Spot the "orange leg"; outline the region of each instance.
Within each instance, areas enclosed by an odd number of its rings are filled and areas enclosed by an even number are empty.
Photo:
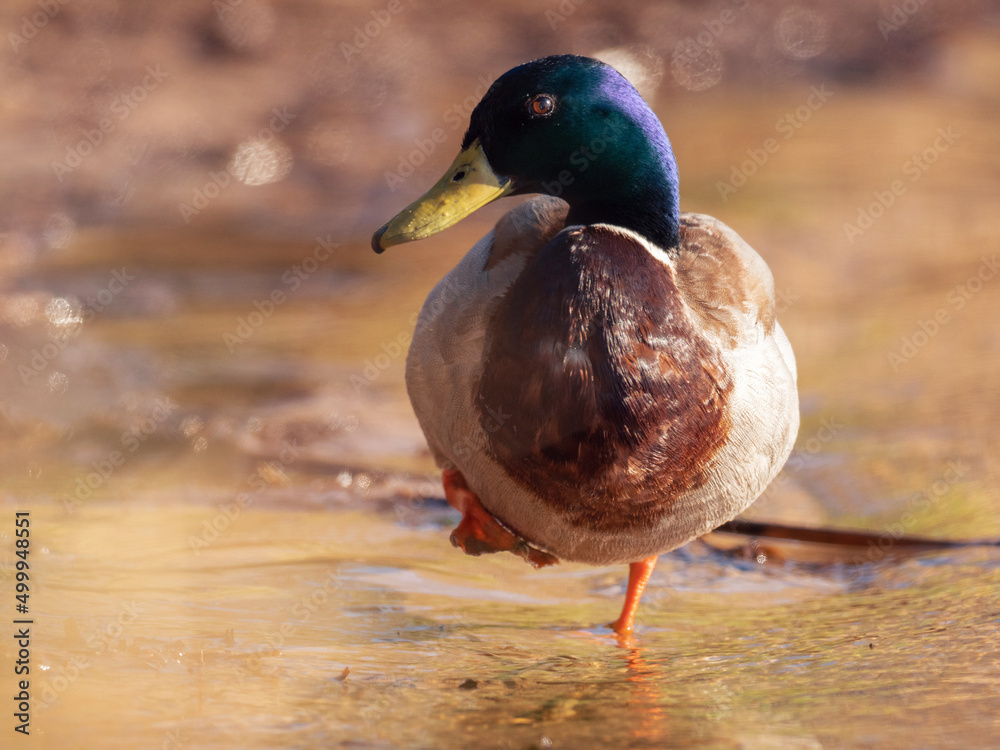
[[[632,634],[635,617],[642,594],[656,564],[658,557],[654,556],[641,561],[631,563],[629,569],[629,580],[624,604],[620,617],[609,626],[620,636],[628,636]]]
[[[535,548],[506,528],[484,508],[478,498],[469,488],[460,471],[452,469],[443,471],[442,479],[447,502],[463,514],[462,520],[451,536],[452,544],[470,555],[477,556],[486,553],[510,551],[524,559],[536,568],[558,563],[558,559],[552,555]]]

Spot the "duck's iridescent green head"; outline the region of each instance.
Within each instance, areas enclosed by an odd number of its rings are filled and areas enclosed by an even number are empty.
[[[510,194],[543,193],[560,197],[570,205],[567,224],[607,223],[632,229],[665,250],[678,243],[679,209],[677,170],[670,143],[658,119],[631,84],[613,68],[595,59],[565,55],[543,58],[510,70],[494,83],[472,113],[460,155],[438,183],[428,193],[379,230],[372,240],[377,253],[389,246],[434,234],[494,199]]]

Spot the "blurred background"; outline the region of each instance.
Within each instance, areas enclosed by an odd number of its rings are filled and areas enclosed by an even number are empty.
[[[917,731],[933,746],[988,747],[999,715],[997,555],[982,549],[900,560],[893,541],[905,533],[953,539],[1000,537],[1000,211],[1000,3],[921,0],[831,3],[559,1],[469,5],[450,2],[8,0],[0,17],[0,504],[32,513],[32,608],[35,624],[33,735],[50,746],[157,747],[587,747],[597,726],[607,747],[905,747]],[[779,316],[797,354],[803,425],[789,466],[747,515],[782,522],[872,530],[881,543],[818,562],[800,550],[734,555],[699,542],[663,558],[639,616],[647,649],[617,650],[599,626],[615,616],[625,571],[568,565],[536,573],[513,558],[466,559],[447,543],[452,515],[404,392],[404,354],[422,298],[514,201],[493,205],[432,240],[373,255],[370,233],[434,182],[455,156],[471,111],[493,79],[517,64],[555,52],[595,56],[615,66],[638,88],[663,121],[679,162],[682,210],[712,214],[742,234],[775,273]],[[14,612],[13,521],[0,521],[0,610]]]

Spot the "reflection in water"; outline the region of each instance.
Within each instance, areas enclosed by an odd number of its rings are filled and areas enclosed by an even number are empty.
[[[659,685],[663,683],[666,677],[660,670],[655,670],[646,662],[643,648],[629,648],[625,654],[627,669],[626,680],[632,690],[627,704],[633,725],[632,736],[635,746],[665,746],[669,735],[669,725]]]

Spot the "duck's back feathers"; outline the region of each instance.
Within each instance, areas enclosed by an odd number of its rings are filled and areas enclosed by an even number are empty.
[[[727,341],[730,347],[751,343],[746,336],[771,335],[775,323],[774,288],[772,275],[767,265],[737,233],[718,220],[706,215],[686,213],[681,215],[680,226],[681,240],[676,265],[680,288],[687,304],[702,329]]]

